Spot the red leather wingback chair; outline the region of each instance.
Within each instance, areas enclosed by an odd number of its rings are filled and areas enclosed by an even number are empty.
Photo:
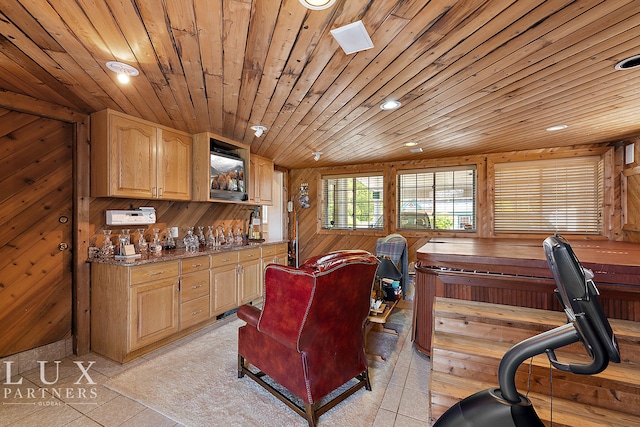
[[[366,251],[353,250],[335,252],[309,259],[298,268],[269,264],[265,271],[265,296],[262,310],[250,305],[241,306],[236,314],[247,323],[238,330],[238,377],[242,378],[245,374],[260,384],[308,421],[314,427],[319,416],[362,387],[371,390],[364,347],[363,325],[369,313],[371,293],[378,262],[376,257]],[[265,375],[285,388],[304,402],[304,409],[291,398],[276,390],[263,379]],[[330,401],[319,405],[321,399],[355,378],[355,384]],[[251,365],[259,371],[251,370]]]

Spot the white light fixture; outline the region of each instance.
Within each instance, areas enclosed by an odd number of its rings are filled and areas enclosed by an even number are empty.
[[[414,141],[411,141],[403,143],[404,146],[407,147],[413,147],[417,145],[418,145],[418,143]]]
[[[369,49],[375,47],[361,20],[356,22],[334,29],[330,31],[333,36],[340,45],[346,54],[351,54],[360,51]]]
[[[330,7],[334,4],[336,0],[300,0],[300,3],[305,7],[312,10],[321,10],[326,9]]]
[[[386,101],[380,105],[380,108],[383,110],[392,110],[400,107],[401,105],[402,104],[398,101],[394,100],[388,100],[390,101]]]
[[[317,161],[321,158],[319,157],[324,153],[317,151],[316,151],[312,152],[312,153],[314,157],[314,160]]]
[[[255,125],[257,126],[252,126],[249,128],[255,131],[255,137],[260,137],[267,129],[267,127],[259,125]]]
[[[569,126],[565,125],[557,125],[553,126],[546,128],[547,131],[557,131],[566,129]]]
[[[135,68],[127,64],[116,61],[110,61],[106,63],[107,68],[117,74],[118,81],[124,84],[129,83],[130,77],[139,75],[139,71]]]
[[[423,152],[423,149],[420,147],[412,147],[414,148],[410,148],[409,151],[413,153],[419,153]]]

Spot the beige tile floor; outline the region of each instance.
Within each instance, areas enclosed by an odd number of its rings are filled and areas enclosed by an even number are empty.
[[[39,427],[53,427],[62,426],[77,427],[103,426],[146,427],[181,426],[174,421],[134,400],[119,394],[101,385],[109,378],[127,369],[135,369],[140,362],[157,356],[160,352],[169,351],[176,343],[131,363],[120,365],[93,354],[81,358],[93,385],[74,361],[78,361],[78,356],[73,356],[63,359],[57,369],[52,364],[48,365],[43,379],[38,368],[3,379],[0,412],[0,426]],[[374,426],[398,426],[407,427],[428,425],[428,395],[427,391],[430,365],[429,359],[415,350],[408,338],[404,343],[389,384],[375,420]],[[87,370],[88,361],[96,362]],[[21,384],[7,384],[14,382],[19,382],[21,377]]]

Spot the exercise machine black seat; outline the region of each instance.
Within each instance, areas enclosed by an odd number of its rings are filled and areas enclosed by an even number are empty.
[[[605,369],[609,362],[620,363],[619,348],[613,331],[597,299],[599,292],[593,281],[593,273],[581,265],[566,239],[557,234],[544,240],[543,245],[548,264],[556,283],[556,294],[563,306],[567,319],[567,324],[532,337],[515,345],[503,356],[498,369],[498,378],[499,388],[484,390],[465,398],[450,408],[439,418],[433,427],[535,427],[544,426],[528,398],[517,392],[515,384],[515,375],[520,364],[529,358],[546,352],[552,366],[559,370],[585,375],[597,374]],[[557,359],[554,350],[581,341],[591,359],[590,363],[563,363]]]

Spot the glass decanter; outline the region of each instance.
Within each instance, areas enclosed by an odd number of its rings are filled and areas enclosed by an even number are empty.
[[[104,240],[102,245],[99,251],[99,256],[102,258],[106,258],[114,256],[114,248],[111,239],[111,234],[112,230],[105,229],[103,232],[104,236]]]
[[[148,248],[148,244],[144,236],[144,233],[145,229],[141,228],[137,230],[138,234],[137,247],[138,253],[143,253],[147,252]]]
[[[198,235],[199,245],[202,247],[206,246],[207,240],[204,233],[204,227],[202,226],[198,226]]]
[[[187,233],[183,239],[185,246],[185,250],[189,253],[193,253],[198,251],[199,243],[197,236],[194,235],[193,232],[194,227],[189,227]]]
[[[216,238],[213,230],[213,226],[209,224],[208,229],[206,242],[206,246],[211,249],[216,247]]]
[[[156,255],[160,255],[162,251],[162,242],[160,238],[160,229],[158,228],[153,228],[154,235],[152,240],[149,246],[149,250],[152,254]]]

